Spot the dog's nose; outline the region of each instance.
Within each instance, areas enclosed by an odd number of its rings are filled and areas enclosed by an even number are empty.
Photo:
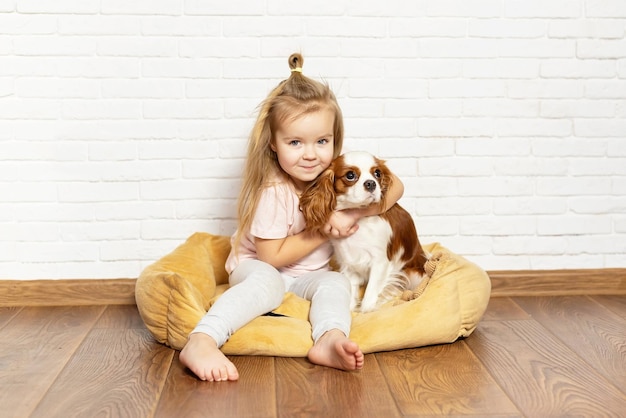
[[[375,190],[376,188],[376,182],[372,180],[368,180],[364,182],[364,186],[367,191],[371,192]]]

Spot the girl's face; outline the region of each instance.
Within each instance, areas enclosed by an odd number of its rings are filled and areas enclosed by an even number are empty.
[[[333,129],[335,116],[333,111],[323,107],[321,110],[305,114],[294,120],[284,121],[274,135],[275,143],[271,145],[272,150],[277,153],[279,165],[289,176],[296,187],[297,192],[302,192],[310,182],[317,178],[330,164],[333,158],[334,144]]]

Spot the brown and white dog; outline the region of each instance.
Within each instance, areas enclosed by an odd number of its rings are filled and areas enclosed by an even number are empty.
[[[415,226],[410,214],[396,203],[387,211],[377,216],[362,217],[358,222],[359,228],[354,234],[346,238],[332,239],[336,259],[343,274],[350,280],[352,288],[351,309],[365,312],[374,310],[406,288],[413,288],[420,282],[425,273],[424,268],[428,256],[420,245]],[[300,208],[305,218],[308,230],[321,231],[334,210],[366,207],[372,204],[382,204],[384,196],[391,184],[392,176],[384,161],[366,152],[357,151],[345,153],[334,160],[326,171],[322,173],[302,195],[300,199]],[[362,299],[359,304],[360,286],[367,285]]]

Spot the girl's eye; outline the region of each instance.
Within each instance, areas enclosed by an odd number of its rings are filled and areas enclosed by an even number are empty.
[[[374,172],[374,177],[378,179],[381,178],[382,174],[380,170],[378,169],[377,168]]]
[[[293,140],[289,142],[290,145],[295,146],[299,145],[300,143],[300,141],[298,140]]]
[[[357,176],[355,172],[354,171],[350,171],[345,174],[346,179],[350,181],[355,181],[357,180]]]
[[[328,139],[327,139],[323,138],[325,139],[321,139],[317,142],[320,144],[327,144],[329,142]]]

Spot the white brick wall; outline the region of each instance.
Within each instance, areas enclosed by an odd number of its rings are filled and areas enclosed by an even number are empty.
[[[0,279],[110,278],[137,277],[141,269],[172,249],[195,231],[231,234],[246,140],[257,105],[277,82],[288,75],[286,57],[293,51],[304,52],[306,74],[329,81],[345,111],[346,148],[369,150],[387,159],[406,184],[402,204],[413,213],[423,242],[439,241],[488,269],[550,269],[626,267],[626,3],[622,0],[422,0],[293,2],[285,0],[215,2],[206,0],[131,1],[119,0],[0,0]]]

